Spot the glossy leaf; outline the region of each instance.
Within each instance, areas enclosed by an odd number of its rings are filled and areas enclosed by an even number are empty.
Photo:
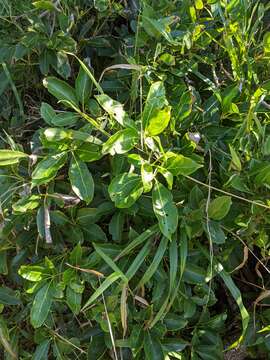
[[[125,127],[135,127],[134,123],[128,116],[124,109],[122,104],[115,100],[114,100],[107,95],[106,94],[102,94],[100,95],[96,95],[95,97],[102,108],[114,119],[120,124]]]
[[[23,158],[29,157],[27,156],[29,155],[22,153],[24,152],[10,150],[2,149],[0,149],[0,166],[3,166],[15,164],[19,163],[19,161]]]
[[[166,169],[174,175],[189,175],[193,173],[202,166],[196,162],[192,159],[179,154],[170,153],[166,153],[166,162],[164,166]]]
[[[36,186],[39,185],[44,184],[52,180],[56,175],[59,169],[63,167],[65,163],[67,158],[67,154],[64,152],[60,153],[57,153],[59,154],[49,156],[38,163],[35,168],[32,174],[32,186]]]
[[[79,99],[84,108],[84,106],[90,97],[91,96],[92,86],[92,82],[88,75],[82,67],[80,67],[80,69],[76,79],[75,86],[76,93],[77,99]]]
[[[52,303],[52,299],[53,295],[51,283],[46,283],[44,286],[39,289],[35,296],[31,310],[30,318],[31,324],[32,324],[34,328],[39,328],[44,323],[47,318],[48,314],[49,314]]]
[[[121,208],[127,208],[132,206],[141,195],[143,191],[143,185],[140,176],[136,174],[132,173],[123,173],[114,178],[110,184],[108,188],[109,193],[112,201],[115,203],[116,207]]]
[[[158,135],[164,131],[167,127],[170,121],[171,109],[170,107],[164,107],[166,108],[162,109],[153,112],[147,126],[145,132],[146,130],[147,135],[151,136],[155,136]]]
[[[43,85],[47,88],[50,93],[60,101],[67,101],[73,104],[78,106],[78,102],[76,94],[74,89],[67,83],[62,80],[59,79],[51,76],[52,77],[48,77],[43,80]]]
[[[69,169],[69,177],[72,189],[77,196],[88,204],[92,201],[94,194],[94,182],[91,174],[86,164],[74,156],[73,155]]]
[[[136,130],[129,128],[130,129],[121,130],[116,133],[109,138],[103,145],[102,149],[102,153],[105,154],[110,153],[111,155],[120,154],[126,153],[134,147],[138,141],[138,135]]]
[[[152,195],[153,207],[154,212],[158,220],[160,229],[164,236],[171,239],[172,234],[176,231],[178,223],[178,212],[176,207],[173,201],[173,197],[171,192],[162,184],[157,182],[153,189]]]
[[[167,101],[165,95],[165,88],[163,83],[161,82],[156,82],[151,85],[151,86],[148,93],[142,116],[142,121],[144,129],[145,127],[146,129],[149,125],[151,118],[155,116],[157,111],[165,106],[167,106]]]

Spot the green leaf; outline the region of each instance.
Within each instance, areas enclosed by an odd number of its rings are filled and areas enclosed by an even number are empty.
[[[144,337],[144,348],[145,356],[147,360],[164,360],[164,356],[162,347],[160,342],[158,338],[150,333],[151,332],[147,331]]]
[[[270,155],[270,136],[267,136],[267,137],[264,142],[263,147],[263,154],[267,156]]]
[[[138,141],[138,134],[136,130],[131,128],[128,129],[120,130],[109,138],[103,145],[102,149],[102,153],[105,154],[110,153],[111,155],[120,154],[126,153],[134,147]]]
[[[19,305],[21,304],[21,300],[18,297],[15,291],[10,288],[6,287],[0,287],[0,304],[12,306],[13,305]]]
[[[122,104],[117,101],[112,99],[112,98],[105,94],[100,94],[102,95],[96,95],[95,97],[98,102],[103,109],[114,119],[120,124],[125,127],[135,127],[135,126],[134,122],[130,119],[124,109]]]
[[[76,95],[77,97],[80,101],[83,107],[84,107],[89,98],[90,98],[92,90],[92,86],[93,84],[87,73],[85,71],[83,67],[80,67],[80,69],[77,77],[75,83]]]
[[[109,232],[112,236],[113,241],[120,243],[122,242],[122,237],[124,230],[125,216],[124,212],[120,211],[118,211],[112,216],[111,220],[109,224]]]
[[[73,104],[74,105],[78,106],[78,102],[75,91],[70,85],[63,81],[55,77],[48,77],[43,80],[43,85],[48,89],[49,93],[50,93],[60,101],[67,101]]]
[[[27,212],[37,208],[40,204],[41,196],[39,195],[29,195],[31,196],[26,196],[18,201],[12,205],[13,212],[18,214]]]
[[[123,173],[114,178],[110,184],[108,188],[109,194],[112,200],[118,208],[127,208],[132,206],[141,195],[143,192],[143,185],[140,176],[136,174],[132,173]]]
[[[43,278],[46,274],[46,269],[43,267],[36,265],[22,265],[19,269],[18,271],[19,275],[23,277],[24,279],[35,282],[38,282],[43,279]]]
[[[154,174],[153,169],[151,165],[146,163],[143,163],[141,167],[141,173],[142,181],[144,188],[144,192],[148,192],[151,191],[152,187],[152,182],[154,178]]]
[[[69,286],[67,286],[66,293],[66,300],[69,307],[74,314],[77,315],[79,314],[81,307],[82,294],[75,291]]]
[[[15,151],[6,149],[0,149],[0,166],[3,166],[15,164],[19,163],[19,161],[23,158],[29,157],[28,156],[28,155],[24,153],[19,151]]]
[[[56,8],[54,4],[53,5],[52,1],[44,0],[38,0],[40,1],[36,1],[32,3],[35,8],[45,10],[52,11],[56,10]]]
[[[175,154],[171,152],[167,153],[166,154],[166,161],[164,167],[174,175],[176,176],[179,175],[189,175],[193,173],[202,166],[190,158],[184,156],[179,154]]]
[[[53,126],[53,120],[56,115],[56,113],[52,107],[48,104],[44,102],[43,101],[40,108],[40,112],[41,116],[45,122],[51,126],[52,124]]]
[[[103,294],[106,289],[110,286],[123,275],[119,274],[121,273],[114,272],[105,279],[99,287],[89,299],[84,306],[82,310],[83,310],[92,304],[97,298]]]
[[[44,184],[52,180],[56,175],[59,169],[63,167],[67,159],[67,153],[64,152],[53,155],[51,155],[39,162],[35,168],[32,174],[32,185],[33,187],[39,185]]]
[[[166,339],[162,341],[162,347],[165,353],[174,352],[178,353],[177,354],[185,349],[189,344],[188,342],[181,339],[175,338],[173,339]],[[180,357],[179,359],[181,359]]]
[[[208,214],[211,219],[216,220],[220,220],[224,218],[228,213],[232,204],[231,197],[229,196],[220,196],[210,202],[208,210]]]
[[[124,282],[128,283],[128,279],[127,278],[116,264],[109,256],[105,254],[102,250],[97,244],[93,243],[93,245],[96,251],[100,256],[112,269],[115,273],[120,274]]]
[[[159,222],[159,226],[161,231],[165,237],[171,239],[172,234],[176,231],[178,223],[178,212],[176,206],[173,201],[173,197],[170,191],[164,186],[161,183],[157,182],[153,190],[152,195],[153,209],[156,216]]]
[[[214,221],[209,221],[208,228],[205,224],[205,230],[208,237],[211,236],[211,240],[213,241],[213,243],[220,244],[221,244],[225,243],[226,237],[219,223]],[[208,229],[209,228],[210,235],[209,236]]]
[[[150,280],[157,270],[158,267],[163,258],[165,251],[167,250],[168,238],[164,237],[162,237],[162,240],[161,240],[159,245],[152,262],[145,273],[139,282],[139,283],[136,288],[140,288]]]
[[[215,263],[215,268],[218,273],[221,277],[225,284],[227,288],[236,302],[239,308],[241,316],[242,322],[242,333],[239,339],[233,344],[229,347],[232,348],[237,347],[242,340],[243,340],[247,330],[249,322],[249,314],[245,307],[243,303],[242,296],[240,291],[235,284],[229,274],[227,274],[223,268],[222,264],[218,263],[216,265]]]
[[[0,274],[2,274],[7,275],[8,273],[7,256],[7,251],[5,250],[0,250]]]
[[[92,201],[94,194],[94,182],[91,173],[90,173],[86,164],[74,156],[73,157],[70,164],[69,173],[69,177],[72,189],[77,196],[88,204]]]
[[[156,82],[151,85],[151,86],[148,93],[142,116],[142,121],[144,129],[146,129],[149,125],[150,119],[154,116],[156,115],[157,111],[165,107],[168,103],[166,99],[165,92],[165,88],[162,82]]]
[[[150,252],[151,248],[151,242],[152,241],[148,240],[137,255],[132,263],[129,267],[128,271],[125,273],[128,280],[129,282],[134,275],[135,275],[142,264],[143,263]]]
[[[163,131],[168,125],[170,120],[171,112],[171,106],[167,106],[163,109],[158,109],[152,113],[151,117],[145,130],[147,135],[150,136],[154,136],[158,135],[163,132]]]
[[[72,112],[64,111],[66,112],[61,112],[55,115],[51,120],[52,124],[51,125],[59,127],[67,126],[69,127],[73,126],[77,123],[80,118],[81,117],[77,114],[73,112]]]
[[[237,171],[241,171],[242,167],[240,159],[234,148],[233,148],[231,144],[229,144],[229,147],[232,159],[232,165]]]
[[[84,143],[84,144],[77,148],[74,152],[80,159],[81,161],[86,162],[92,162],[98,160],[102,157],[101,150],[101,146],[96,144],[90,143]]]
[[[48,358],[48,356],[50,345],[51,340],[47,339],[49,340],[45,340],[39,344],[36,348],[35,353],[33,355],[33,360],[47,360]]]
[[[39,289],[35,296],[32,306],[30,316],[30,321],[34,328],[37,328],[41,326],[45,321],[46,320],[50,310],[52,303],[53,295],[51,283],[46,283],[43,287]]]

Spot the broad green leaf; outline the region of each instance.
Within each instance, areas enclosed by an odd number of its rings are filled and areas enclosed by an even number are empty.
[[[75,291],[69,286],[67,286],[66,291],[66,300],[69,307],[74,314],[77,315],[79,314],[81,307],[82,294]]]
[[[89,299],[84,306],[82,310],[83,310],[93,303],[97,298],[102,295],[107,288],[112,285],[115,281],[119,279],[122,275],[116,272],[114,272],[105,279],[99,287]]]
[[[173,197],[171,192],[163,185],[157,182],[153,189],[152,195],[153,209],[156,216],[159,222],[159,226],[161,231],[165,237],[171,239],[172,234],[176,231],[178,223],[178,212],[176,206],[173,201]]]
[[[123,173],[114,178],[110,184],[108,188],[109,194],[112,200],[118,208],[127,208],[132,206],[141,195],[143,192],[143,185],[140,176],[136,174],[132,173]]]
[[[50,345],[51,340],[47,339],[49,340],[45,340],[39,344],[36,348],[35,353],[33,355],[33,360],[47,360],[48,358],[48,356]]]
[[[147,360],[164,360],[164,356],[162,347],[160,342],[158,338],[150,333],[148,330],[145,334],[144,339],[144,348],[145,356]]]
[[[103,145],[102,149],[102,153],[105,154],[110,153],[111,155],[120,154],[126,153],[134,147],[138,141],[138,134],[136,130],[131,128],[121,130],[111,136]]]
[[[167,42],[173,45],[177,45],[177,43],[172,37],[170,33],[170,29],[169,26],[173,20],[172,17],[163,18],[158,20],[156,20],[150,17],[143,15],[142,17],[142,21],[143,27],[148,34],[149,36],[154,37],[158,40],[161,36],[164,37],[167,41]]]
[[[214,221],[209,221],[209,223],[207,227],[206,225],[204,226],[207,236],[209,237],[211,236],[212,243],[221,244],[225,243],[226,237],[219,223]],[[209,231],[210,233],[210,234],[208,233]]]
[[[168,105],[165,94],[165,88],[163,83],[161,82],[156,82],[151,85],[151,86],[149,90],[145,105],[143,111],[142,117],[142,121],[144,129],[146,129],[149,125],[150,119],[155,115],[158,110],[162,109],[166,106]]]
[[[149,192],[152,188],[152,182],[154,178],[154,174],[153,169],[151,165],[146,163],[143,163],[141,167],[141,173],[142,181],[144,188],[144,192]]]
[[[197,10],[202,10],[204,6],[203,1],[201,0],[195,0],[195,6]]]
[[[38,282],[43,279],[46,275],[46,269],[43,267],[36,265],[22,265],[19,269],[18,271],[19,275],[23,277],[24,279],[35,282]]]
[[[93,84],[91,80],[88,75],[82,67],[81,66],[75,82],[75,87],[77,99],[81,102],[82,106],[84,107],[89,98],[90,98],[92,90],[92,86]]]
[[[69,169],[69,177],[72,189],[77,196],[88,204],[92,201],[94,194],[94,182],[91,174],[86,164],[79,159],[74,156],[73,155]]]
[[[114,215],[113,215],[109,224],[109,232],[112,236],[113,241],[120,243],[122,242],[122,237],[124,230],[125,216],[124,212],[120,211],[116,211]]]
[[[102,94],[100,95],[96,95],[95,97],[98,102],[103,109],[114,119],[120,124],[125,127],[135,127],[135,126],[134,122],[130,119],[124,109],[122,104],[115,100],[114,100],[107,95],[106,94]]]
[[[63,167],[67,159],[67,153],[64,152],[53,155],[51,155],[39,162],[35,168],[32,174],[32,186],[36,186],[39,185],[44,184],[52,180],[56,175],[59,169]]]
[[[55,115],[51,120],[53,126],[56,126],[61,127],[66,126],[70,127],[75,125],[78,121],[80,118],[79,114],[72,112],[64,111],[66,112],[61,112]]]
[[[13,289],[6,287],[2,287],[4,286],[0,287],[0,304],[7,305],[17,305],[21,304],[21,300],[19,299],[17,294]]]
[[[80,159],[81,161],[86,162],[92,162],[98,160],[102,157],[101,150],[101,146],[93,143],[84,143],[84,144],[77,148],[74,152]]]
[[[270,185],[270,165],[268,164],[266,164],[266,165],[262,167],[258,173],[255,178],[255,183],[259,185]]]
[[[270,52],[270,33],[269,31],[265,33],[263,39],[264,51],[269,54]]]
[[[52,303],[53,295],[51,283],[46,283],[43,287],[39,289],[35,296],[32,306],[30,316],[30,321],[34,328],[37,328],[41,326],[45,321],[46,320],[50,310]]]
[[[40,1],[35,1],[32,3],[35,8],[45,10],[52,11],[56,10],[56,8],[53,2],[48,0],[38,0]]]
[[[24,153],[19,151],[15,151],[6,149],[0,149],[0,166],[3,166],[15,164],[19,163],[19,161],[23,158],[29,157],[28,156],[28,155]]]
[[[165,317],[163,321],[166,326],[167,329],[173,331],[179,330],[185,328],[188,323],[188,322],[183,316],[175,314],[176,313],[168,313]]]
[[[166,163],[165,161],[164,167],[174,175],[176,176],[179,175],[189,175],[193,173],[202,166],[190,158],[184,156],[180,154],[175,154],[171,152],[167,153],[166,154]]]
[[[52,107],[48,104],[44,102],[43,101],[40,108],[40,112],[41,116],[45,122],[51,126],[52,124],[53,126],[53,120],[56,115],[56,113]]]
[[[231,197],[229,196],[220,196],[210,202],[208,210],[209,217],[214,220],[220,220],[224,218],[228,213],[232,204]]]
[[[72,139],[72,132],[73,131],[64,129],[56,128],[47,128],[43,133],[43,134],[47,141],[54,142],[58,143],[57,142],[65,140],[68,141]]]
[[[29,195],[31,196],[26,196],[18,201],[12,205],[13,212],[17,214],[24,213],[28,211],[30,211],[37,208],[40,204],[41,196],[39,195]]]
[[[75,90],[67,83],[55,77],[48,77],[43,80],[43,85],[47,88],[50,93],[60,101],[66,101],[66,106],[68,101],[74,105],[78,106],[78,100],[76,96]]]
[[[163,350],[165,353],[176,352],[177,354],[185,349],[189,344],[188,342],[178,338],[169,339],[162,340],[162,346]],[[181,359],[180,357],[179,359]]]
[[[150,136],[154,136],[158,135],[164,131],[162,130],[165,130],[169,123],[171,114],[171,107],[167,106],[163,109],[158,109],[152,113],[151,117],[145,130],[147,135]]]

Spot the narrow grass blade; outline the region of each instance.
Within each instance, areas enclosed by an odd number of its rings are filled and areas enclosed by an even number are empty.
[[[82,311],[84,310],[94,302],[97,298],[103,294],[105,290],[109,287],[117,280],[122,276],[120,273],[115,272],[106,278],[106,279],[98,288],[94,293],[88,300],[84,306],[83,305]]]

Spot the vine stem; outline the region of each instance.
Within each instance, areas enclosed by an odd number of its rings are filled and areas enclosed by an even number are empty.
[[[264,204],[259,202],[244,198],[244,197],[231,193],[213,186],[205,183],[190,176],[186,175],[184,175],[186,178],[192,181],[205,187],[210,188],[215,191],[225,194],[243,201],[265,208],[269,210],[270,210],[270,206]]]

